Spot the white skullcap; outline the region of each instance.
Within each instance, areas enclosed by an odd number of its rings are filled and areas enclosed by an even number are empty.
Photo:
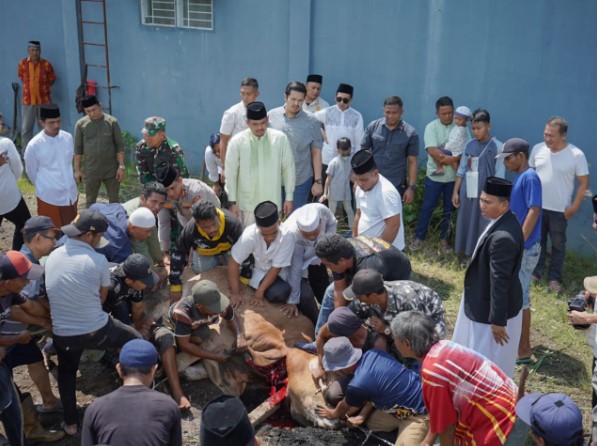
[[[141,228],[151,228],[155,227],[156,223],[156,219],[154,214],[148,208],[140,207],[133,212],[129,217],[129,223],[134,226]]]
[[[455,112],[456,114],[465,118],[469,118],[472,116],[472,112],[471,111],[468,107],[464,106],[460,106],[456,108]]]
[[[308,204],[303,206],[296,211],[297,215],[296,222],[297,220],[297,225],[301,231],[308,232],[312,232],[316,230],[319,226],[320,222],[320,218],[318,210],[316,204]]]

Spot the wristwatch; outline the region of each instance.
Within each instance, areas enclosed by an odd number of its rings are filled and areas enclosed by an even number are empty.
[[[389,327],[386,327],[384,330],[384,335],[387,336],[391,336],[391,331]]]
[[[322,179],[316,179],[313,181],[317,184],[322,184]]]
[[[415,184],[411,184],[408,186],[408,190],[409,189],[414,191],[417,187],[417,185]]]
[[[119,165],[118,169],[119,167],[119,169],[124,170],[126,169],[126,166],[124,165]]]

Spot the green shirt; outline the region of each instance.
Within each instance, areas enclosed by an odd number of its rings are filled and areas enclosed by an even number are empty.
[[[447,143],[451,129],[455,126],[455,122],[448,125],[443,125],[438,118],[427,124],[424,134],[424,141],[426,150],[430,147],[434,147],[438,148],[442,147]],[[426,175],[433,181],[443,183],[451,182],[455,181],[455,171],[451,165],[443,165],[444,175],[431,176],[432,173],[437,170],[437,165],[433,158],[428,154]]]
[[[83,155],[83,169],[87,178],[92,179],[99,179],[114,178],[119,165],[117,158],[117,153],[124,153],[124,143],[122,139],[121,130],[117,119],[110,115],[104,113],[102,118],[96,120],[92,120],[87,116],[80,119],[75,126],[74,145],[75,155]]]
[[[154,227],[149,238],[143,242],[130,237],[129,239],[134,253],[138,253],[144,255],[152,266],[152,270],[156,268],[153,265],[162,261],[162,254],[158,238],[158,232],[157,227]],[[130,216],[134,211],[140,207],[140,198],[134,198],[123,204],[123,206],[128,216]]]

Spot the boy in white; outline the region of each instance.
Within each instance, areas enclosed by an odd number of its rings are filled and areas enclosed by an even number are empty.
[[[249,285],[256,290],[253,299],[249,302],[253,305],[262,306],[264,297],[271,302],[286,303],[291,293],[291,288],[285,280],[292,260],[295,242],[294,235],[283,225],[279,221],[278,209],[275,203],[268,200],[257,205],[254,211],[256,223],[252,224],[245,228],[240,238],[232,247],[228,265],[228,276],[231,290],[230,303],[236,308],[244,303],[241,295],[240,266],[251,255],[255,260]]]
[[[324,189],[324,193],[318,202],[323,203],[328,199],[328,206],[331,213],[335,215],[338,203],[340,201],[347,215],[349,228],[352,228],[354,224],[354,212],[352,208],[352,201],[350,183],[350,179],[352,171],[350,164],[350,158],[352,150],[350,138],[342,137],[336,143],[338,155],[330,162],[326,171],[327,176]]]
[[[466,144],[470,138],[468,127],[468,123],[471,119],[472,114],[470,109],[465,106],[458,106],[455,111],[455,125],[450,132],[448,141],[442,149],[440,146],[440,150],[447,156],[460,156],[463,152]],[[438,165],[438,168],[430,175],[434,176],[443,175],[444,171],[441,165]],[[455,171],[458,169],[459,163],[455,161],[452,165]]]
[[[210,135],[209,144],[205,149],[204,159],[208,174],[208,178],[212,183],[212,187],[217,197],[221,200],[222,184],[220,176],[222,172],[222,162],[220,156],[221,140],[220,133]]]
[[[541,253],[536,267],[533,273],[534,280],[539,280],[544,272],[547,253],[547,237],[551,239],[552,246],[551,261],[548,275],[549,287],[552,291],[560,292],[566,248],[566,230],[568,220],[576,214],[584,198],[585,193],[589,185],[589,173],[587,161],[583,152],[566,140],[568,125],[567,121],[560,117],[551,117],[547,122],[544,132],[544,143],[537,144],[533,149],[528,164],[535,169],[542,183],[542,208]],[[576,194],[572,200],[575,178],[578,182],[578,188]]]
[[[353,230],[353,237],[364,235],[378,237],[402,250],[405,246],[402,216],[402,202],[399,192],[390,182],[379,173],[372,154],[369,150],[361,150],[354,155],[351,162],[355,182],[357,186],[355,193],[357,208]]]

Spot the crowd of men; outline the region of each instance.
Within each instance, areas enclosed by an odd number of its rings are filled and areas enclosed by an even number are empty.
[[[236,338],[236,352],[246,351],[247,343],[237,313],[240,306],[273,303],[291,320],[301,314],[313,321],[316,338],[296,346],[317,355],[313,379],[331,378],[318,415],[379,431],[398,431],[396,445],[447,444],[521,445],[529,426],[537,444],[582,444],[582,418],[576,405],[564,395],[530,395],[519,400],[513,380],[515,365],[531,362],[529,289],[532,280],[540,280],[545,270],[547,239],[552,240],[549,288],[561,291],[567,221],[577,212],[589,182],[585,154],[566,140],[567,122],[558,116],[547,120],[543,142],[532,148],[518,137],[499,144],[489,134],[489,112],[480,109],[471,114],[473,136],[459,155],[444,148],[455,125],[453,100],[443,96],[435,102],[437,118],[426,126],[423,139],[428,157],[423,204],[414,239],[406,244],[402,205],[414,201],[420,144],[415,128],[403,120],[403,99],[391,95],[383,103],[384,116],[364,127],[361,114],[352,107],[354,87],[341,82],[332,107],[319,96],[324,77],[314,74],[286,86],[283,106],[266,111],[256,78],[243,78],[240,88],[241,101],[224,112],[219,133],[212,135],[205,157],[212,186],[190,176],[181,146],[167,135],[164,117],[147,117],[134,153],[141,195],[121,205],[119,187],[125,176],[124,147],[118,120],[104,112],[96,96],[84,96],[80,102],[86,115],[77,122],[73,136],[61,128],[60,110],[50,97],[55,76],[51,63],[40,58],[40,43],[32,41],[18,71],[23,83],[23,155],[25,170],[36,191],[37,216],[32,218],[17,183],[23,171],[21,156],[10,139],[0,138],[0,216],[16,224],[11,250],[0,258],[0,418],[10,445],[82,434],[83,444],[176,444],[181,444],[180,412],[192,407],[181,386],[176,359],[177,351],[220,362],[229,361],[231,353],[212,353],[202,346],[210,335],[209,325],[224,320]],[[451,216],[458,205],[463,216],[456,231],[475,235],[468,256],[461,305],[452,340],[448,342],[442,300],[434,290],[414,281],[406,247],[419,250],[441,195],[444,203],[439,235],[442,249],[449,250]],[[99,349],[118,356],[117,370],[124,386],[92,403],[87,409],[81,430],[76,399],[76,374],[85,349]],[[203,409],[202,438],[209,444],[251,444],[255,435],[237,401],[224,396]],[[36,422],[31,397],[14,388],[10,370],[24,364],[43,399],[38,411],[63,411],[62,431],[47,431]],[[227,267],[230,292],[205,279],[184,296],[182,274],[187,265],[199,274],[220,265]],[[144,294],[169,283],[170,307],[157,321],[147,314]],[[354,223],[347,235],[337,233],[336,202],[356,203]],[[149,389],[159,360],[173,398]],[[59,399],[53,394],[45,366],[57,354]],[[29,326],[39,326],[52,337],[41,351]],[[500,165],[517,174],[514,184],[500,177]],[[595,323],[579,312],[570,312],[571,322]],[[85,184],[85,206],[79,209],[78,181]],[[95,203],[103,183],[110,203]],[[597,291],[595,279],[584,284],[589,294]],[[42,131],[32,136],[36,115]]]

